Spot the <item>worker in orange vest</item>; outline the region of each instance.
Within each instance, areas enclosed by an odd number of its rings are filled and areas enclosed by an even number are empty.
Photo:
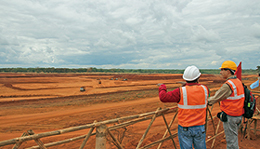
[[[238,130],[240,125],[242,121],[242,116],[244,113],[244,108],[243,110],[244,102],[244,89],[242,83],[239,79],[234,76],[234,74],[237,69],[237,65],[232,61],[228,60],[223,62],[220,68],[221,69],[220,73],[225,80],[226,78],[226,81],[221,87],[218,91],[216,91],[215,95],[209,98],[209,105],[212,105],[217,102],[220,102],[220,110],[223,112],[218,113],[218,116],[223,123],[224,131],[226,136],[227,148],[228,149],[237,149],[239,148],[238,141]]]
[[[196,66],[188,66],[185,70],[183,75],[183,79],[187,82],[181,87],[168,92],[166,87],[164,84],[160,84],[159,91],[159,97],[162,102],[174,102],[178,103],[178,136],[180,147],[182,149],[192,149],[192,145],[196,149],[206,149],[206,145],[205,140],[206,139],[205,128],[206,113],[207,101],[209,94],[209,90],[207,86],[202,85],[198,83],[201,74],[199,70]]]

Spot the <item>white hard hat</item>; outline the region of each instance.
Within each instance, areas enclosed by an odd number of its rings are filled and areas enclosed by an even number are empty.
[[[197,79],[201,74],[199,70],[196,66],[192,65],[193,66],[188,66],[185,70],[183,74],[183,79],[187,81],[192,81]]]

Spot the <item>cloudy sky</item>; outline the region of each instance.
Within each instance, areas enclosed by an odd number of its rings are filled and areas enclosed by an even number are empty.
[[[81,68],[90,67],[103,68],[142,69],[184,69],[189,65],[195,65],[200,68],[209,68],[216,69],[220,67],[222,62],[226,60],[232,60],[237,64],[242,61],[242,69],[256,69],[260,64],[260,0],[214,0],[0,0],[0,67],[52,67]]]

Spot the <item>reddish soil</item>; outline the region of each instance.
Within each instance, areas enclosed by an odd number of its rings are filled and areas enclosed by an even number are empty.
[[[31,74],[9,73],[0,73],[0,141],[7,140],[19,137],[28,130],[33,130],[36,134],[93,123],[96,119],[98,122],[111,119],[154,111],[159,107],[163,108],[177,106],[173,103],[161,103],[158,98],[158,88],[157,83],[165,83],[169,91],[181,85],[175,82],[182,81],[182,75],[178,74],[77,74]],[[127,130],[121,129],[112,132],[116,136],[124,134],[122,142],[123,147],[129,149],[135,148],[140,140],[151,120],[147,121],[138,123],[127,127]],[[142,145],[148,144],[154,141],[161,139],[166,129],[162,118],[158,117],[154,122]],[[207,75],[203,74],[200,80],[200,83],[208,86],[214,95],[215,90],[219,88],[224,81],[219,75]],[[239,144],[241,149],[259,149],[260,131],[255,136],[252,130],[251,136],[251,140],[245,139],[239,135]],[[87,134],[89,130],[83,130],[41,139],[44,143],[54,142],[82,135]],[[79,148],[83,140],[84,139],[60,145],[49,148]],[[217,149],[226,148],[224,133],[216,139],[214,147]],[[257,76],[251,75],[242,75],[242,82],[248,85],[257,80]],[[85,148],[95,148],[95,136],[92,136],[88,141]],[[212,122],[209,122],[207,134],[207,138],[213,137],[213,129]],[[173,148],[172,140],[165,141],[161,148]],[[22,144],[21,149],[35,145],[37,144],[33,141],[29,141]],[[112,143],[111,138],[108,136],[107,148],[116,148]],[[214,117],[219,110],[219,107],[215,104],[212,113]],[[171,128],[172,133],[177,132],[177,121]],[[166,115],[167,123],[171,121],[173,114]],[[210,148],[212,141],[207,142],[207,148]],[[214,119],[215,127],[218,123],[219,119]],[[13,145],[0,147],[1,148],[12,148]],[[177,136],[174,140],[179,149]],[[81,87],[85,88],[84,92],[79,91]],[[223,131],[222,124],[220,126],[219,132]],[[258,99],[258,110],[259,108],[260,101]],[[259,91],[259,88],[253,90]],[[260,124],[257,125],[259,130]]]

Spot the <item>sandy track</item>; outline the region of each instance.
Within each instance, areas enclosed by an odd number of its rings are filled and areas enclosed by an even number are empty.
[[[0,127],[8,125],[10,126],[17,125],[18,122],[20,124],[18,125],[32,121],[34,122],[48,120],[52,118],[67,116],[72,116],[78,114],[83,114],[81,113],[88,114],[94,113],[97,111],[101,112],[104,111],[108,111],[111,109],[115,109],[119,107],[121,107],[120,108],[133,106],[142,104],[147,103],[158,102],[158,97],[153,97],[155,98],[147,98],[133,101],[129,101],[117,103],[111,103],[99,104],[81,108],[76,108],[67,109],[60,111],[61,110],[55,111],[42,113],[17,115],[5,116],[1,116],[0,119]]]

